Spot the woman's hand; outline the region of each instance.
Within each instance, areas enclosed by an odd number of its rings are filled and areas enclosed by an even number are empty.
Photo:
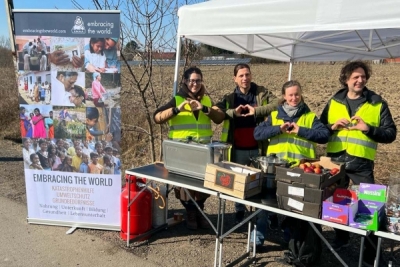
[[[337,120],[331,127],[332,130],[340,130],[344,128],[347,128],[348,124],[351,122],[344,118],[341,119]]]
[[[290,122],[286,122],[280,126],[281,133],[285,133],[288,132],[288,127],[289,129],[291,125]]]
[[[299,127],[295,122],[291,122],[293,123],[290,123],[289,127],[286,129],[288,134],[298,134],[299,128]]]
[[[188,103],[190,107],[191,111],[201,110],[203,107],[203,105],[201,104],[202,103],[196,100],[189,100],[189,103]]]
[[[191,110],[186,109],[186,104],[189,104],[189,102],[190,101],[186,100],[184,101],[176,108],[180,109],[178,110],[182,112],[183,111],[191,112]]]

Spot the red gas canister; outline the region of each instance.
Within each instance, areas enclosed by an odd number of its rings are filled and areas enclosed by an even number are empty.
[[[129,224],[129,240],[134,238],[139,235],[143,234],[151,230],[152,226],[152,192],[145,187],[145,179],[138,178],[132,175],[125,175],[126,183],[121,194],[121,231],[120,235],[123,240],[128,240],[128,210],[130,219]],[[142,241],[150,238],[147,236],[142,239],[137,241]],[[134,200],[129,208],[128,205],[132,200]],[[130,182],[129,189],[128,186],[128,178]]]

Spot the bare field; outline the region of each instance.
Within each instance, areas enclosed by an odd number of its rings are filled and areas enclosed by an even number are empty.
[[[211,230],[189,231],[183,223],[156,234],[146,242],[135,244],[129,248],[124,247],[126,243],[119,238],[119,232],[80,229],[115,244],[116,248],[126,250],[159,266],[200,266],[213,266],[215,236]],[[122,118],[123,130],[122,141],[124,170],[152,162],[149,151],[148,126],[145,122],[147,115],[151,117],[157,105],[165,104],[172,96],[173,67],[155,67],[153,83],[154,93],[157,97],[158,103],[150,101],[146,104],[150,107],[148,115],[128,72],[124,70],[122,74]],[[14,162],[4,161],[5,158],[21,157],[22,148],[20,144],[2,138],[17,139],[19,135],[18,108],[18,98],[14,79],[15,74],[13,69],[0,69],[1,113],[0,121],[2,127],[0,133],[2,150],[0,148],[0,169],[2,173],[0,180],[0,195],[21,203],[26,203],[23,163],[20,161]],[[292,78],[299,80],[303,87],[305,99],[310,108],[319,115],[328,100],[340,87],[338,77],[341,65],[298,64],[294,65]],[[398,106],[400,95],[398,91],[400,84],[400,65],[372,65],[373,72],[368,87],[380,94],[387,100],[393,116],[398,125],[400,117],[400,110]],[[233,78],[233,66],[199,66],[203,72],[206,87],[213,101],[218,101],[223,95],[232,91],[234,87]],[[270,89],[277,95],[280,95],[280,87],[288,78],[289,64],[273,64],[269,65],[252,65],[253,81]],[[397,159],[400,159],[399,140],[389,145],[379,145],[375,168],[376,182],[385,184],[391,173],[398,173],[400,168]],[[275,262],[275,257],[282,257],[284,249],[281,245],[282,233],[270,230],[266,239],[265,248],[257,255],[258,261],[252,266],[283,266]],[[245,252],[246,234],[245,225],[233,233],[225,240],[223,264],[227,264]],[[356,266],[360,239],[353,234],[350,248],[339,253],[350,266]],[[211,221],[216,223],[218,200],[212,197],[207,200],[205,210],[210,216]],[[323,245],[323,258],[319,266],[339,266],[339,262]],[[226,230],[234,223],[234,207],[230,201],[227,205],[227,214],[224,225]],[[158,140],[156,159],[160,159],[159,150],[162,138],[161,129],[166,133],[166,127],[156,125],[154,137]],[[183,208],[171,193],[169,201],[169,209],[183,211]],[[332,228],[324,227],[324,236],[330,240],[335,236]],[[389,256],[389,242],[383,242],[385,259]],[[219,138],[221,126],[215,126],[215,139]],[[399,245],[394,250],[395,257],[399,258]],[[320,155],[324,155],[324,146],[319,146]],[[143,69],[132,69],[136,73],[141,73]],[[151,99],[150,91],[146,91],[146,96]]]
[[[125,167],[139,166],[151,162],[147,136],[142,130],[132,130],[131,125],[141,126],[147,129],[144,123],[145,117],[145,111],[137,94],[129,89],[128,77],[123,74],[123,90],[127,97],[122,97],[122,122],[125,126],[122,144],[124,148],[123,160]],[[301,83],[306,103],[319,116],[328,100],[340,87],[338,79],[342,64],[329,65],[315,64],[295,64],[293,68],[292,79],[296,79]],[[376,65],[372,66],[373,73],[367,85],[369,89],[381,94],[388,103],[394,119],[398,125],[400,118],[400,111],[398,107],[400,100],[400,65]],[[203,72],[206,88],[213,101],[217,102],[223,95],[232,91],[234,87],[233,78],[233,66],[199,66]],[[252,65],[253,82],[265,86],[278,96],[281,96],[281,87],[288,78],[289,64],[271,64],[267,65]],[[375,167],[376,181],[385,184],[391,172],[398,172],[400,168],[395,159],[400,157],[400,141],[398,137],[394,143],[387,145],[379,145]],[[162,67],[157,70],[156,78],[153,84],[162,100],[160,104],[164,104],[172,97],[173,77],[173,67]],[[221,125],[214,125],[215,132],[214,139],[219,140]],[[162,138],[159,131],[160,127],[156,126],[156,137],[160,146]],[[319,146],[320,156],[325,153],[324,146]],[[137,72],[144,71],[137,68]],[[150,115],[155,112],[153,108]]]

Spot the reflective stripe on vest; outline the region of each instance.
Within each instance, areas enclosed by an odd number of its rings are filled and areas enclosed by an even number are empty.
[[[316,144],[304,138],[291,134],[284,133],[270,139],[270,142],[267,150],[267,154],[275,153],[279,157],[285,159],[289,161],[295,161],[297,162],[305,158],[316,158]],[[301,116],[296,123],[299,127],[303,127],[311,129],[315,117],[315,113],[310,112]],[[277,119],[278,111],[274,111],[271,113],[272,123],[271,121],[272,126],[279,126],[285,123],[282,119]]]
[[[202,142],[210,142],[213,134],[211,125],[211,121],[209,117],[205,115],[202,111],[199,111],[198,119],[197,120],[192,112],[182,111],[174,117],[168,121],[170,127],[169,134],[169,139],[176,140],[183,140],[190,136],[192,137],[194,141]],[[204,96],[201,101],[202,104],[206,106],[211,107],[211,100],[208,96]],[[176,106],[179,106],[186,99],[180,96],[175,96]]]
[[[373,160],[375,159],[376,151],[378,144],[366,135],[361,130],[352,130],[342,129],[334,132],[330,137],[328,142],[327,149],[327,153],[335,153],[346,150],[346,152],[350,155]],[[376,127],[379,127],[380,123],[380,112],[382,103],[372,104],[365,102],[358,110],[355,115],[361,117],[366,124]],[[328,112],[328,124],[333,124],[338,120],[344,118],[350,121],[350,117],[345,105],[337,101],[332,99],[330,105]]]

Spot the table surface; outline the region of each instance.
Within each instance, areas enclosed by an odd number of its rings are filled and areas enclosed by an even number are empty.
[[[231,196],[226,195],[221,193],[204,187],[203,180],[188,177],[168,172],[164,167],[163,163],[155,163],[131,169],[126,171],[126,174],[133,175],[151,180],[176,186],[183,187],[208,194],[220,197],[222,199],[240,203],[279,214],[292,217],[311,222],[343,230],[365,236],[368,235],[369,231],[355,228],[307,216],[278,208],[276,200],[266,204],[262,204],[260,195],[255,196],[247,199],[241,199]],[[390,233],[380,232],[376,235],[383,237],[388,238],[386,234],[391,235]]]
[[[176,186],[194,190],[200,192],[208,194],[215,196],[218,196],[219,192],[209,189],[204,187],[204,181],[199,179],[187,177],[182,175],[171,173],[164,167],[163,163],[152,163],[154,164],[147,165],[140,167],[131,169],[126,171],[126,174],[134,175],[143,178],[147,178],[147,179]]]
[[[379,237],[383,237],[384,238],[389,239],[400,242],[400,235],[395,234],[390,232],[379,231],[376,231],[375,233],[374,231],[374,235]]]

